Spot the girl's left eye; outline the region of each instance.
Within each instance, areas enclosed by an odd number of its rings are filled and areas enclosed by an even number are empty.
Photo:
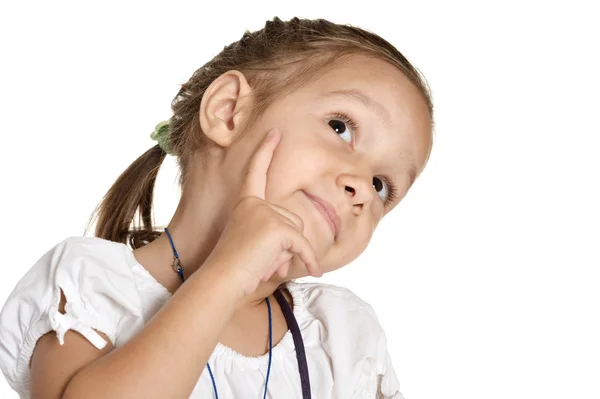
[[[346,142],[351,143],[353,136],[354,131],[357,129],[357,125],[351,118],[346,115],[339,113],[333,115],[329,120],[329,125],[335,130],[337,134],[341,136],[343,140],[348,141]],[[351,129],[353,133],[349,132],[346,125],[348,125]]]

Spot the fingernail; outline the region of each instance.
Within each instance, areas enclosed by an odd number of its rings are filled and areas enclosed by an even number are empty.
[[[267,136],[267,139],[271,139],[275,136],[276,132],[276,128],[274,128],[270,130]]]

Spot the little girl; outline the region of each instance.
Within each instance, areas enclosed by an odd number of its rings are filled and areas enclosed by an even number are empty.
[[[11,387],[23,398],[339,398],[402,398],[383,332],[373,309],[349,290],[325,284],[296,282],[296,278],[321,275],[347,265],[364,251],[379,221],[397,205],[426,165],[432,147],[433,119],[430,93],[424,79],[399,51],[379,36],[355,27],[317,20],[275,18],[259,31],[245,34],[193,74],[172,102],[173,116],[158,125],[151,137],[159,143],[134,161],[113,184],[98,207],[95,237],[70,237],[57,244],[38,260],[14,288],[0,313],[0,366]],[[159,168],[168,153],[178,158],[182,196],[172,220],[164,230],[156,231],[152,221],[153,188]]]

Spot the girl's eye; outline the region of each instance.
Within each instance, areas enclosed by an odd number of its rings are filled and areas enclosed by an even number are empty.
[[[328,123],[337,134],[345,141],[351,143],[353,136],[352,132],[347,129],[348,125],[354,132],[357,128],[357,125],[351,118],[346,115],[338,113],[332,116]]]
[[[374,177],[373,180],[373,186],[376,191],[380,196],[383,202],[387,204],[395,200],[396,196],[396,189],[394,185],[386,178]]]
[[[387,195],[388,189],[385,183],[379,178],[374,176],[373,181],[373,186],[377,193],[379,194],[383,201],[387,201]]]

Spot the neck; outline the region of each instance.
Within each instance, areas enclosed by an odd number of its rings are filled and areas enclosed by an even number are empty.
[[[203,187],[196,184],[194,192],[184,194],[172,219],[167,227],[170,234],[184,270],[184,276],[186,280],[202,266],[212,251],[219,239],[226,222],[226,218],[230,206],[224,198],[231,197],[226,193],[216,190],[207,183]],[[168,267],[174,279],[178,278],[177,273],[169,266],[173,261],[173,251],[168,237],[165,232],[159,238],[138,250],[143,256],[145,266],[149,266],[155,270]],[[270,297],[283,282],[278,276],[274,275],[271,279],[265,282],[261,282],[255,291],[238,302],[237,309],[240,310],[263,305],[265,298]],[[216,209],[220,212],[199,211],[197,204],[203,204],[202,209]],[[181,283],[174,283],[173,290],[179,287]],[[147,263],[155,264],[154,268]]]
[[[198,241],[187,239],[175,225],[169,224],[168,229],[184,269],[184,279],[186,280],[200,268],[210,253],[208,250],[199,250],[194,248],[198,246]],[[271,279],[265,282],[261,282],[257,288],[253,293],[242,298],[237,304],[236,309],[239,310],[263,305],[265,298],[270,297],[284,281],[280,279],[276,274]],[[168,265],[172,264],[173,258],[173,251],[169,239],[165,233],[161,237],[146,246],[148,250],[152,249],[154,252],[150,257],[164,265]],[[213,249],[214,245],[207,246]],[[206,240],[211,243],[214,240]],[[174,269],[172,274],[176,276]]]

